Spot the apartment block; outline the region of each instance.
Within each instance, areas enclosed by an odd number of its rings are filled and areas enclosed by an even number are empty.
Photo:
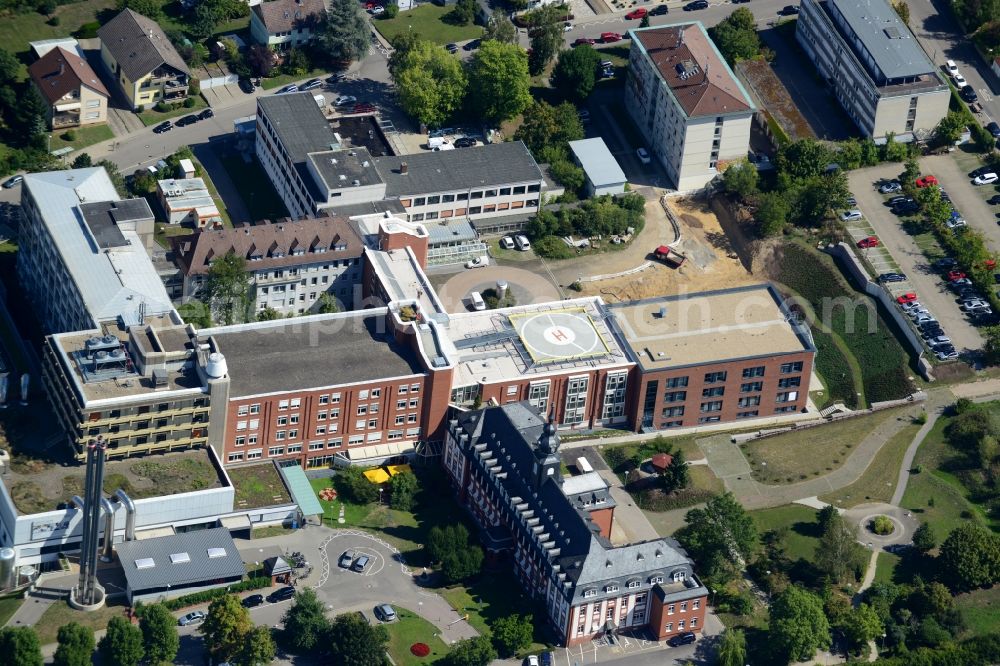
[[[676,189],[683,191],[701,188],[720,172],[720,163],[747,157],[752,117],[756,109],[746,92],[720,54],[700,22],[692,22],[630,30],[631,41],[628,78],[625,91],[625,105],[646,140],[649,153],[663,166]]]
[[[324,215],[295,222],[288,220],[272,222],[267,221],[254,225],[244,224],[234,229],[209,229],[173,239],[174,256],[182,277],[183,284],[181,300],[201,299],[213,260],[230,253],[244,257],[254,290],[256,311],[271,308],[283,315],[307,313],[318,309],[325,294],[334,299],[340,309],[354,309],[361,281],[363,245],[362,240],[354,225],[348,219]]]
[[[610,523],[614,508],[608,501],[607,486],[596,472],[564,480],[560,471],[559,436],[554,423],[546,421],[539,411],[525,401],[457,415],[449,419],[443,462],[459,500],[482,527],[487,550],[493,563],[512,566],[526,593],[545,609],[545,618],[562,645],[573,646],[622,631],[649,631],[658,641],[686,631],[700,632],[704,624],[708,591],[695,574],[693,564],[672,540],[662,539],[630,544],[613,544],[610,540]]]
[[[865,136],[879,139],[891,134],[902,140],[926,137],[948,112],[950,89],[906,25],[887,0],[803,0],[796,27],[796,39],[840,103]]]

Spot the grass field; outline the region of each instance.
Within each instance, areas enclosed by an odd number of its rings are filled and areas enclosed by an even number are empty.
[[[196,113],[200,110],[208,106],[204,98],[200,95],[196,95],[189,98],[194,100],[194,105],[191,107],[186,107],[182,104],[172,105],[168,111],[164,112],[160,112],[150,108],[140,113],[136,114],[143,123],[147,126],[158,124],[165,120],[192,113]]]
[[[420,666],[433,663],[447,655],[449,648],[437,635],[438,631],[436,627],[418,615],[408,610],[394,605],[398,621],[386,625],[390,639],[388,650],[395,666]],[[410,646],[418,642],[427,644],[431,649],[430,654],[425,657],[415,657],[410,650]]]
[[[22,604],[24,600],[19,596],[8,597],[0,598],[0,626],[4,626]]]
[[[59,16],[59,26],[52,26],[47,23],[48,18],[34,10],[21,13],[9,13],[0,20],[0,43],[7,50],[26,59],[29,48],[29,42],[66,36],[80,28],[84,23],[97,21],[97,15],[106,10],[113,9],[117,6],[116,0],[88,0],[60,6],[56,9],[55,16]],[[22,79],[27,77],[27,69],[22,67]]]
[[[830,424],[787,433],[740,445],[751,466],[753,477],[762,483],[775,484],[794,483],[829,472],[841,466],[850,454],[872,430],[891,419],[901,418],[907,409],[891,409]]]
[[[228,174],[232,182],[237,189],[247,208],[254,216],[254,220],[277,219],[288,216],[287,209],[258,161],[254,157],[249,164],[238,156],[229,154],[224,155],[218,154],[219,161]]]
[[[235,506],[239,509],[252,508],[287,503],[291,500],[277,470],[272,463],[265,463],[251,466],[231,468],[228,472],[235,488]]]
[[[1000,584],[993,587],[959,595],[955,597],[955,602],[966,626],[967,635],[983,635],[996,632],[1000,624]]]
[[[75,622],[94,631],[105,629],[111,618],[115,616],[124,616],[125,606],[119,602],[111,603],[95,611],[87,612],[82,612],[72,609],[64,600],[53,602],[34,626],[38,636],[40,644],[44,645],[56,642],[59,627],[70,622]]]
[[[443,17],[453,10],[453,6],[440,6],[426,2],[415,9],[402,12],[394,19],[376,20],[372,22],[373,27],[390,43],[396,35],[407,32],[415,33],[425,40],[440,44],[470,40],[482,35],[482,27],[471,23],[465,26],[453,25],[444,21]]]
[[[817,510],[804,506],[792,504],[749,512],[760,534],[773,530],[788,528],[781,541],[788,557],[794,561],[800,559],[812,562],[819,542],[818,524],[816,520]]]
[[[297,81],[301,81],[310,78],[323,76],[326,72],[326,69],[318,68],[310,71],[302,75],[289,75],[285,74],[263,79],[261,81],[261,87],[266,90],[278,88]]]
[[[828,494],[820,496],[821,500],[834,504],[841,508],[849,508],[861,503],[874,502],[888,502],[895,490],[899,472],[905,452],[920,428],[919,424],[910,424],[883,445],[860,478],[855,483]]]
[[[166,249],[170,249],[170,238],[172,237],[190,234],[194,232],[193,228],[176,224],[155,223],[154,228],[154,238],[159,245]]]
[[[114,135],[110,127],[104,124],[72,129],[75,135],[74,141],[67,141],[62,138],[67,130],[59,130],[51,133],[51,138],[49,144],[50,151],[55,151],[64,148],[69,147],[76,150],[104,141],[112,139]]]

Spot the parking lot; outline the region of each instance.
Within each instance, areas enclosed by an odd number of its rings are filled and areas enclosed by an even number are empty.
[[[957,152],[952,154],[926,157],[919,160],[924,173],[934,174],[940,182],[942,188],[948,192],[956,207],[971,226],[983,234],[992,252],[1000,252],[1000,228],[996,214],[1000,208],[986,203],[986,199],[998,192],[996,186],[973,186],[968,173],[979,166],[978,161],[969,156]]]
[[[936,317],[959,351],[979,350],[984,342],[980,334],[960,310],[954,293],[948,289],[939,271],[933,268],[912,236],[904,230],[900,220],[885,204],[885,197],[876,190],[878,181],[896,179],[902,170],[901,164],[884,164],[874,168],[857,170],[849,173],[850,190],[857,200],[857,207],[866,217],[861,223],[853,223],[852,235],[860,238],[871,234],[861,230],[869,227],[880,240],[880,246],[887,249],[901,272],[907,276],[907,281],[890,285],[893,295],[915,291],[921,304]],[[959,209],[964,213],[971,224],[970,213],[965,211],[965,203],[949,185],[945,185]],[[928,167],[923,172],[937,174]]]

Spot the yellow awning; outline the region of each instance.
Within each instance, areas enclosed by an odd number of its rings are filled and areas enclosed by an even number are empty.
[[[380,469],[375,469],[364,472],[364,476],[373,484],[380,484],[389,480],[390,476],[384,469],[378,468]]]
[[[401,473],[408,472],[412,472],[410,465],[406,464],[401,464],[399,465],[390,465],[386,467],[391,477]]]

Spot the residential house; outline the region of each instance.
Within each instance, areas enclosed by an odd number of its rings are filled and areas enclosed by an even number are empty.
[[[217,206],[202,178],[191,177],[176,179],[157,180],[157,192],[159,200],[167,216],[167,223],[172,224],[190,224],[199,229],[222,225],[222,219]],[[191,160],[180,160],[185,163]]]
[[[121,91],[135,110],[151,107],[159,102],[174,103],[181,102],[187,98],[191,76],[190,71],[157,22],[126,8],[97,31],[101,42],[101,57],[104,64],[116,81]]]
[[[256,43],[266,45],[277,51],[285,51],[291,48],[300,48],[310,42],[325,17],[326,8],[323,0],[273,0],[254,5],[251,9],[251,35]]]
[[[29,76],[48,104],[47,122],[50,128],[56,130],[102,123],[106,122],[109,93],[96,74],[84,58],[77,53],[62,46],[58,46],[46,52],[29,67]]]

